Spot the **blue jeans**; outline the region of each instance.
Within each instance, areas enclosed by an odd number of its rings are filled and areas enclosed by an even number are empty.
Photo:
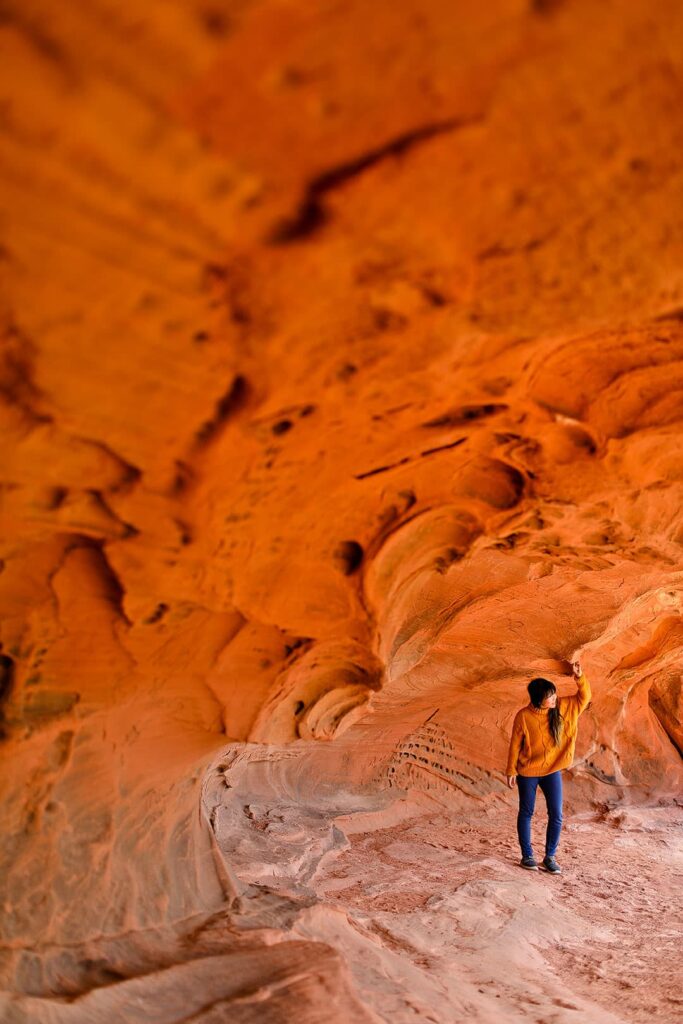
[[[534,812],[537,785],[539,785],[544,794],[548,812],[545,849],[545,856],[554,856],[559,842],[562,824],[562,772],[559,770],[544,776],[532,777],[517,776],[517,783],[519,794],[519,808],[517,820],[517,831],[523,857],[533,856],[531,841],[531,819]]]

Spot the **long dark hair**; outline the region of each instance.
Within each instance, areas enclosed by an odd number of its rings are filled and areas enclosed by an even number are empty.
[[[536,677],[530,681],[527,687],[531,702],[535,708],[539,708],[546,697],[551,694],[556,692],[556,687],[551,681],[541,677]],[[548,721],[550,733],[555,746],[559,745],[563,729],[563,719],[557,706],[548,710]]]

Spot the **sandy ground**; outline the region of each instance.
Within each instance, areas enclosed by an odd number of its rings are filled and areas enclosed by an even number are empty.
[[[322,903],[306,911],[294,930],[308,937],[323,937],[342,951],[352,971],[360,998],[385,1021],[523,1021],[538,1024],[673,1021],[683,1018],[683,980],[681,974],[681,939],[683,928],[683,806],[642,807],[602,812],[589,811],[565,818],[557,859],[564,871],[558,876],[521,869],[515,831],[516,804],[507,812],[498,806],[467,816],[428,815],[386,829],[349,835],[347,849],[324,860],[313,883]],[[546,816],[537,806],[532,833],[536,854],[542,855]]]
[[[522,869],[516,829],[518,793],[507,790],[474,799],[461,792],[441,794],[414,788],[366,789],[314,786],[293,801],[293,782],[313,770],[306,758],[298,768],[294,751],[277,758],[267,747],[245,751],[237,748],[220,762],[205,795],[220,852],[246,888],[239,912],[232,918],[233,935],[253,936],[275,945],[294,940],[326,944],[338,953],[348,974],[349,993],[374,1021],[395,1024],[501,1024],[645,1024],[683,1020],[683,977],[680,970],[683,927],[683,801],[651,797],[633,791],[588,801],[577,786],[567,793],[557,857],[562,874]],[[532,823],[532,844],[539,861],[543,854],[547,819],[545,800],[539,799]]]

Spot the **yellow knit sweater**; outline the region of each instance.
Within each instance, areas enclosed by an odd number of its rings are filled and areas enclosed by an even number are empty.
[[[579,717],[591,700],[591,687],[583,671],[577,682],[578,692],[571,696],[558,697],[557,706],[563,719],[563,726],[559,746],[555,746],[548,726],[548,709],[537,709],[530,703],[517,712],[514,721],[507,762],[506,776],[543,776],[571,766],[574,754]]]

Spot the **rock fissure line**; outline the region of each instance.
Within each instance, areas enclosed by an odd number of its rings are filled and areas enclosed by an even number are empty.
[[[326,195],[336,188],[357,176],[370,167],[390,157],[402,155],[418,144],[441,134],[458,130],[482,122],[485,118],[483,114],[470,118],[453,118],[417,127],[406,132],[376,148],[320,173],[307,186],[303,198],[295,215],[272,228],[267,240],[272,244],[287,244],[310,236],[326,222],[328,215],[324,202]]]

